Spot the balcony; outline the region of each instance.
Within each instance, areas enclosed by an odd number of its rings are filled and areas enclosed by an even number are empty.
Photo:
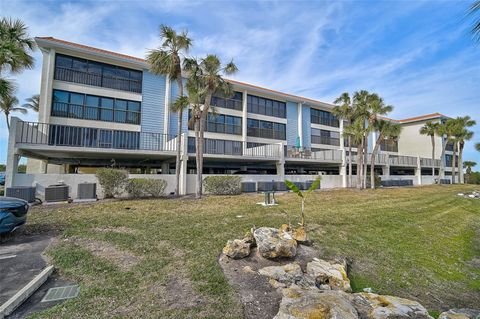
[[[249,148],[245,147],[244,142],[238,141],[215,139],[204,139],[204,154],[211,155],[223,155],[239,157],[278,159],[281,155],[281,148],[280,144],[267,144]],[[188,153],[195,154],[195,140],[193,137],[189,137],[188,142]]]
[[[243,107],[243,101],[241,100],[228,98],[224,98],[215,96],[213,96],[211,100],[211,106],[229,109],[235,110],[242,111]]]
[[[432,160],[431,158],[420,158],[420,161],[421,167],[440,167],[441,165],[441,160],[437,159]]]
[[[342,152],[339,150],[325,150],[313,152],[309,149],[305,148],[287,147],[285,149],[285,155],[286,159],[301,159],[318,161],[323,162],[342,162]]]
[[[128,79],[120,77],[109,76],[96,73],[92,73],[56,66],[55,69],[54,79],[64,81],[83,84],[114,89],[138,93],[142,93],[142,81],[140,80]]]
[[[417,157],[408,156],[398,155],[393,155],[389,156],[389,165],[396,166],[407,166],[416,167],[417,165]]]
[[[340,146],[340,138],[336,138],[325,136],[312,135],[311,138],[311,143],[316,144],[320,144],[336,146]]]
[[[115,130],[100,128],[95,128],[28,122],[18,121],[16,129],[16,135],[15,140],[16,144],[35,145],[42,145],[55,148],[61,147],[126,150],[136,150],[166,152],[176,152],[176,137],[164,134],[129,131]]]

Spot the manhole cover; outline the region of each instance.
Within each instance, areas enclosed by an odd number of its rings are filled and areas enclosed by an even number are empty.
[[[70,285],[72,286],[67,286],[50,288],[47,292],[43,299],[42,298],[41,302],[47,302],[74,298],[78,296],[80,290],[78,285]]]

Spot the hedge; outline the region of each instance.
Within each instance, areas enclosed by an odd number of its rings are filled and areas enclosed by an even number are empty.
[[[237,195],[241,193],[241,176],[207,176],[203,181],[204,186],[206,191],[209,193],[217,195]]]
[[[120,195],[123,191],[125,187],[128,177],[128,173],[123,170],[114,169],[110,168],[101,168],[96,171],[96,176],[103,190],[104,196],[106,198],[112,198],[116,195]]]
[[[134,198],[151,197],[159,197],[163,195],[167,185],[167,181],[160,179],[137,178],[133,178],[128,180],[127,184],[126,189],[129,195]]]

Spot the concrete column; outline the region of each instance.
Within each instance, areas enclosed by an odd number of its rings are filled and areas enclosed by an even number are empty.
[[[5,177],[5,187],[12,187],[14,184],[15,173],[16,174],[18,170],[18,165],[20,157],[16,152],[15,144],[16,138],[17,126],[20,119],[16,117],[12,117],[10,120],[10,127],[8,140],[7,159]]]
[[[303,147],[303,124],[302,126],[303,120],[303,114],[302,109],[303,111],[302,103],[298,103],[297,105],[298,123],[298,134],[300,141],[300,147],[304,148]]]
[[[342,187],[345,188],[347,187],[347,161],[346,152],[344,144],[343,129],[344,125],[343,120],[339,120],[340,126],[339,124],[340,132],[340,149],[342,152],[342,163],[340,167],[340,174],[342,177]]]
[[[171,93],[171,83],[170,78],[167,74],[166,79],[165,102],[164,109],[164,129],[163,133],[165,134],[169,134],[170,117],[170,113]]]
[[[169,163],[164,163],[166,162],[162,163],[161,167],[162,171],[162,174],[169,174]]]
[[[243,149],[244,151],[247,147],[247,116],[248,112],[247,101],[247,97],[248,93],[247,90],[244,90],[243,92],[242,109],[242,139]]]
[[[415,174],[417,178],[418,185],[422,185],[422,181],[421,168],[421,162],[420,157],[417,157],[417,166],[415,170]]]
[[[284,148],[285,142],[280,142],[278,144],[280,148],[280,156],[278,162],[276,163],[277,175],[281,181],[285,179],[285,159]]]
[[[181,145],[182,148],[181,153],[181,158],[180,177],[179,194],[182,195],[186,195],[187,191],[187,173],[188,151],[188,134],[186,133],[182,133],[181,138],[182,138]]]
[[[38,115],[38,121],[41,123],[49,123],[49,120],[51,112],[52,99],[53,87],[53,83],[55,67],[55,50],[53,49],[46,50],[42,49],[43,58],[41,83],[40,90],[39,110]]]

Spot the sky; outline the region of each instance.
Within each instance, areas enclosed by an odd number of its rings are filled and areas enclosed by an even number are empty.
[[[189,55],[200,57],[210,53],[218,55],[224,62],[233,59],[239,70],[234,79],[330,103],[343,92],[353,92],[362,89],[377,93],[395,108],[389,117],[398,119],[438,112],[452,117],[469,115],[479,123],[473,129],[475,136],[466,146],[464,159],[480,162],[480,153],[475,151],[473,145],[480,140],[480,43],[474,44],[470,30],[472,20],[467,14],[470,1],[194,1],[78,1],[74,2],[54,1],[26,1],[0,0],[0,15],[20,19],[28,25],[31,36],[49,36],[144,58],[147,51],[160,45],[158,25],[167,24],[178,30],[187,30],[194,41]],[[34,55],[36,60],[35,68],[13,76],[18,86],[17,96],[21,102],[40,91],[41,53],[37,50]],[[0,163],[5,163],[8,135],[4,118],[0,118]],[[37,121],[37,115],[31,112],[26,115],[14,114],[22,119]]]

